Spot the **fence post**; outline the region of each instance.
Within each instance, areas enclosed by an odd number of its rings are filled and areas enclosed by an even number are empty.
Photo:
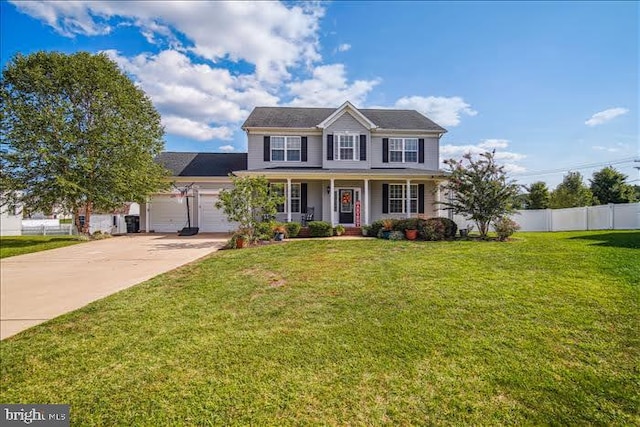
[[[43,223],[42,228],[43,237],[44,236],[46,236],[46,227]]]
[[[585,227],[588,232],[590,230],[589,221],[589,209],[591,209],[587,206],[585,206]]]
[[[552,213],[553,213],[551,209],[547,208],[545,211],[546,215],[546,223],[547,231],[551,232],[552,230],[553,232],[553,226]]]
[[[609,219],[609,229],[615,229],[615,219],[614,221],[615,215],[615,206],[613,203],[609,203],[608,205],[609,207],[608,211]]]

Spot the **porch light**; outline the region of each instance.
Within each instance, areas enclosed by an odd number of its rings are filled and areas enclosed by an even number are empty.
[[[331,192],[331,187],[329,186],[327,186],[327,194],[330,194]]]

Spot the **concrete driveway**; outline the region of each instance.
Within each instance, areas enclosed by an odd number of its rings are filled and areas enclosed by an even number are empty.
[[[208,234],[185,237],[161,234],[120,236],[109,239],[84,243],[57,249],[7,258],[0,260],[0,339],[4,339],[21,331],[78,308],[202,257],[221,248],[229,237],[222,235]]]

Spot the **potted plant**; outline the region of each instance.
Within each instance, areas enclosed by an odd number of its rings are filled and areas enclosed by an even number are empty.
[[[286,235],[286,228],[284,225],[280,224],[276,224],[273,228],[274,234],[274,240],[279,241],[285,240],[284,239]]]
[[[229,243],[229,247],[236,249],[240,249],[245,247],[248,242],[248,238],[246,234],[242,230],[238,230],[240,231],[235,232],[232,236]]]
[[[345,232],[346,231],[344,226],[340,224],[339,224],[334,227],[334,233],[336,236],[340,236],[344,234]]]
[[[389,237],[393,229],[394,223],[395,222],[391,219],[386,219],[382,221],[382,231],[381,229],[382,234],[382,238],[387,239],[389,239]]]
[[[418,233],[417,226],[414,221],[408,221],[408,223],[405,230],[405,235],[408,241],[409,240],[416,240],[417,238]]]

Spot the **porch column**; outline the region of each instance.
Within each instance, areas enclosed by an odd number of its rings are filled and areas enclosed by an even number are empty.
[[[286,196],[287,216],[287,222],[291,222],[291,178],[287,178],[286,192]]]
[[[369,180],[365,178],[364,183],[364,225],[369,225],[369,217],[370,219],[369,212]]]
[[[411,218],[411,201],[410,194],[411,196],[410,187],[411,183],[410,179],[407,179],[406,184],[406,210],[407,218]]]
[[[332,177],[330,180],[330,196],[329,194],[330,200],[330,222],[332,226],[335,226],[334,219],[335,215],[334,214],[335,205],[334,200],[334,180]]]

